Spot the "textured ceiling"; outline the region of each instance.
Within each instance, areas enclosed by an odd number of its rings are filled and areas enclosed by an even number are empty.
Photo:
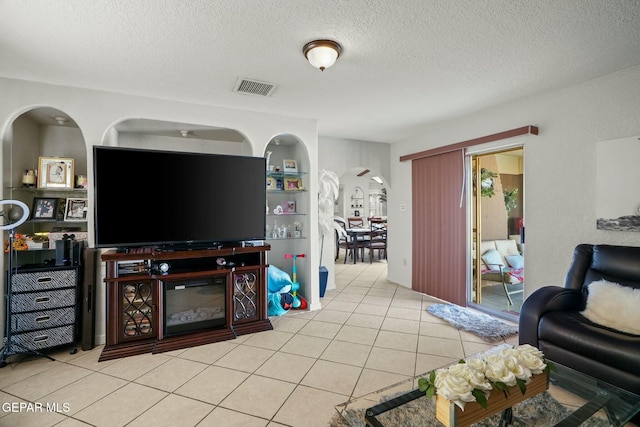
[[[263,0],[28,0],[0,0],[0,76],[41,82],[317,119],[320,135],[384,142],[398,142],[436,123],[508,101],[562,88],[640,63],[640,0]],[[342,43],[344,50],[336,65],[322,73],[309,65],[301,54],[302,45],[315,38],[330,38]],[[260,97],[232,92],[238,78],[250,78],[278,85],[271,97]]]

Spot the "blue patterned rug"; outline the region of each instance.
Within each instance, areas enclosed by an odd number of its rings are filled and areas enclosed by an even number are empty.
[[[433,304],[426,309],[429,313],[446,321],[457,329],[466,331],[474,334],[488,342],[493,343],[518,334],[518,327],[500,320],[496,318],[467,308],[452,304]]]

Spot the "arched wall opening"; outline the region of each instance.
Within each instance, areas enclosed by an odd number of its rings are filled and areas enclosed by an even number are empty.
[[[2,159],[3,199],[20,201],[28,207],[27,221],[13,229],[15,250],[12,254],[12,271],[46,265],[59,265],[59,258],[56,246],[65,234],[72,235],[79,240],[89,240],[89,215],[87,190],[87,153],[85,139],[75,120],[62,110],[50,106],[38,105],[23,108],[15,112],[5,126],[2,137]],[[6,308],[3,303],[0,307],[2,331],[5,331]],[[3,256],[0,260],[0,270],[5,271],[8,258]],[[2,297],[7,289],[6,276],[2,275]],[[77,212],[68,206],[82,206]]]
[[[289,133],[278,133],[271,138],[265,149],[264,156],[267,160],[267,201],[266,242],[271,245],[270,255],[270,264],[275,266],[293,276],[293,255],[303,255],[296,258],[296,278],[300,285],[299,293],[310,304],[318,304],[320,291],[315,286],[317,274],[312,267],[311,251],[319,250],[320,246],[313,236],[317,226],[317,212],[311,211],[310,194],[310,158],[308,149],[303,140],[296,135]]]
[[[386,218],[387,214],[387,197],[390,189],[386,178],[376,171],[371,170],[361,167],[354,167],[340,175],[340,192],[335,211],[336,215],[344,218],[353,217],[381,217]]]
[[[232,129],[184,123],[145,119],[124,119],[108,129],[103,140],[103,145],[110,145],[134,148],[224,154],[253,156],[255,150],[250,141],[239,131]]]

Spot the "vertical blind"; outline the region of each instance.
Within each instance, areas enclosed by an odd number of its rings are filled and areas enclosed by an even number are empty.
[[[429,150],[401,156],[400,161],[412,160],[412,289],[466,307],[466,291],[467,285],[466,270],[466,210],[464,194],[461,194],[464,182],[464,154],[467,147],[524,135],[538,135],[538,127],[530,125],[517,128]]]
[[[464,183],[464,150],[458,150],[413,160],[412,165],[412,226],[413,230],[412,263],[412,289],[459,305],[466,306],[466,244],[465,240],[466,218],[466,210],[464,197],[461,204],[461,193]]]

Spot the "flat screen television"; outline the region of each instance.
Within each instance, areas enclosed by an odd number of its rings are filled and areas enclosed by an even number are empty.
[[[265,239],[266,181],[266,159],[261,157],[192,153],[102,146],[94,146],[93,152],[95,211],[95,247],[126,248],[144,246],[156,246],[169,249],[173,247],[204,247],[233,242]]]

